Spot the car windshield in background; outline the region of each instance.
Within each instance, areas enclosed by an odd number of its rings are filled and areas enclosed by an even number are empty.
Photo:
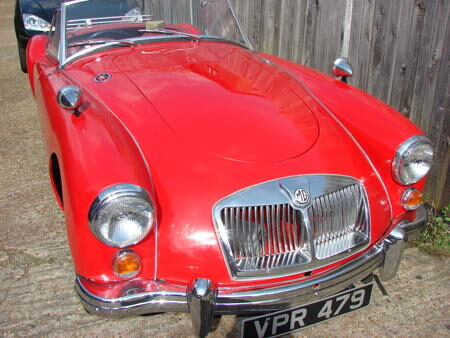
[[[251,48],[250,44],[242,31],[228,0],[77,0],[64,3],[61,12],[62,20],[56,20],[56,27],[60,23],[64,27],[58,56],[62,65],[66,64],[79,56],[88,54],[100,48],[105,48],[121,46],[131,46],[135,44],[162,40],[189,40],[212,39],[228,40]]]

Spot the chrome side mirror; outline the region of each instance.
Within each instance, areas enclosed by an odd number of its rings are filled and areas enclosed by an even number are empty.
[[[341,57],[340,57],[335,60],[332,68],[332,72],[336,77],[340,77],[343,82],[347,83],[347,77],[351,77],[353,74],[353,70],[347,58]]]
[[[57,102],[64,110],[73,111],[76,116],[79,116],[78,108],[82,105],[82,93],[80,88],[70,85],[69,85],[60,89],[57,94]]]

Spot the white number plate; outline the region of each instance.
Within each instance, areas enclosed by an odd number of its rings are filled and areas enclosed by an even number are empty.
[[[256,337],[260,338],[265,337],[275,337],[299,330],[304,328],[341,315],[354,311],[369,305],[373,287],[373,283],[361,287],[348,290],[333,296],[311,303],[293,308],[249,319],[243,321],[241,332],[241,337],[249,338]]]

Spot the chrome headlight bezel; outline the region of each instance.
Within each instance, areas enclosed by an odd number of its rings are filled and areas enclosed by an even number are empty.
[[[392,165],[392,173],[396,182],[402,185],[411,185],[416,183],[423,179],[428,174],[433,162],[434,151],[432,143],[429,138],[423,135],[417,135],[408,139],[400,145],[396,152]],[[422,172],[413,175],[405,170],[412,159],[411,157],[416,154],[413,153],[419,147],[425,148],[424,153],[427,152],[428,154],[422,158],[426,170],[422,169]]]
[[[117,248],[126,248],[137,244],[145,238],[153,227],[155,221],[154,208],[148,193],[146,190],[138,186],[129,184],[119,184],[106,189],[100,193],[92,204],[88,216],[88,221],[90,229],[96,238],[106,245]],[[133,200],[140,203],[140,209],[144,206],[146,210],[141,210],[143,217],[148,218],[148,222],[144,226],[140,235],[120,242],[107,238],[102,234],[103,226],[107,226],[112,227],[111,223],[102,223],[100,218],[103,211],[113,203],[119,203],[120,200],[126,200],[124,199]],[[119,211],[114,209],[111,213]],[[114,218],[111,216],[107,216],[111,219]]]

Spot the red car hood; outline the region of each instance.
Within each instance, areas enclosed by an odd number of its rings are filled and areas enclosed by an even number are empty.
[[[319,127],[316,118],[302,100],[302,94],[298,89],[298,84],[274,66],[263,61],[255,55],[236,47],[214,49],[214,44],[184,44],[182,48],[163,50],[141,49],[129,54],[116,57],[113,62],[118,69],[129,78],[144,95],[166,123],[182,140],[192,146],[228,159],[252,162],[277,162],[297,157],[310,149],[319,137]]]

